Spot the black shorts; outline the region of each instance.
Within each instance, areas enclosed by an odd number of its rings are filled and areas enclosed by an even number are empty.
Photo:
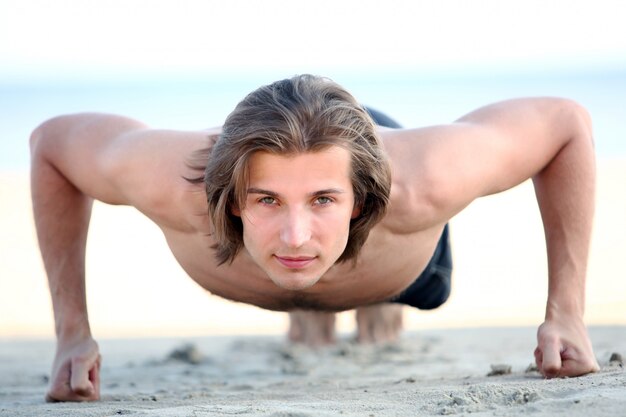
[[[446,224],[434,253],[429,262],[424,270],[411,285],[398,295],[389,300],[391,302],[405,304],[421,309],[427,310],[436,308],[440,306],[448,299],[451,289],[452,259],[449,238],[449,226]]]
[[[372,108],[366,106],[365,109],[372,118],[375,123],[380,126],[392,128],[401,128],[402,126],[396,121],[385,114],[379,111]]]
[[[421,309],[433,309],[438,307],[444,303],[449,297],[451,288],[452,259],[449,238],[449,226],[446,224],[434,253],[428,264],[424,270],[416,279],[413,283],[400,294],[389,300],[389,302],[399,303],[409,305]],[[393,128],[401,128],[401,125],[383,113],[373,109],[365,107],[374,122],[381,126]]]

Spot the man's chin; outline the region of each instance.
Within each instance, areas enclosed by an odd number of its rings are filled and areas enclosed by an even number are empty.
[[[291,291],[302,291],[312,287],[319,281],[320,277],[309,277],[287,276],[270,276],[270,278],[274,284],[283,289]]]

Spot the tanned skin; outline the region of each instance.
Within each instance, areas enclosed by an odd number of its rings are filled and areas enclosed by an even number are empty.
[[[477,198],[504,191],[532,177],[544,225],[547,248],[549,288],[545,320],[538,329],[535,356],[539,371],[547,377],[579,376],[599,369],[583,322],[586,272],[594,205],[595,167],[590,115],[573,101],[554,98],[532,98],[501,102],[478,109],[450,124],[416,129],[380,129],[380,134],[392,168],[391,201],[385,218],[373,228],[356,264],[335,262],[346,242],[349,220],[359,213],[351,189],[349,156],[339,148],[289,157],[255,153],[246,204],[236,215],[243,217],[245,246],[232,263],[218,266],[211,250],[210,226],[204,189],[183,179],[194,175],[185,163],[193,152],[209,145],[209,135],[219,134],[220,129],[195,132],[156,130],[129,118],[103,114],[76,114],[51,119],[37,128],[31,136],[33,208],[41,252],[49,282],[56,326],[57,347],[47,399],[51,401],[87,401],[100,399],[100,354],[90,331],[85,294],[85,245],[93,201],[136,207],[160,227],[174,256],[193,280],[213,294],[268,309],[291,311],[290,339],[311,344],[329,343],[334,339],[334,311],[356,308],[360,341],[394,340],[401,328],[401,307],[384,303],[412,283],[428,263],[446,222]]]

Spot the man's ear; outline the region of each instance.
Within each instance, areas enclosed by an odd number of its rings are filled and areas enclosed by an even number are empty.
[[[362,204],[355,204],[351,215],[351,219],[355,219],[356,218],[361,214]]]

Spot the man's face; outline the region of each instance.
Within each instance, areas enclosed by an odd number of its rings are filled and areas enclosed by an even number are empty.
[[[349,152],[341,147],[334,146],[324,150],[289,156],[274,155],[264,152],[256,152],[249,161],[250,176],[244,209],[233,211],[242,218],[244,246],[252,258],[268,275],[273,282],[280,287],[291,290],[302,290],[315,284],[343,253],[348,239],[350,219],[358,215],[350,178],[351,168]]]

